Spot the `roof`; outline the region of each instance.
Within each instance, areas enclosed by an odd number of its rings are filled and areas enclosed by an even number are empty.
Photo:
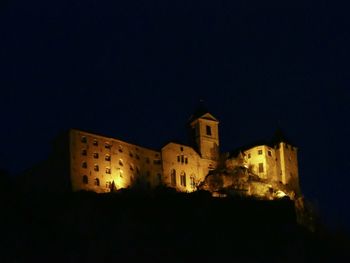
[[[201,118],[207,119],[209,120],[218,121],[209,111],[206,106],[205,106],[203,102],[201,102],[188,121],[188,123],[190,123],[195,120]]]
[[[250,144],[244,145],[229,152],[229,156],[232,157],[237,157],[241,151],[242,152],[258,146],[262,146],[264,145],[269,147],[274,148],[275,145],[277,145],[282,142],[295,146],[295,144],[290,141],[285,135],[281,128],[278,128],[275,133],[271,140],[259,140],[254,142]]]

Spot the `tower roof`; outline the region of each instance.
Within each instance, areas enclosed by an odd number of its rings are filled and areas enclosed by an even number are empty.
[[[191,116],[188,121],[188,123],[190,123],[197,119],[202,118],[211,120],[216,121],[218,121],[209,111],[202,101],[201,101],[199,105],[192,115]]]
[[[279,126],[275,132],[274,136],[272,138],[271,143],[274,145],[279,144],[277,143],[284,142],[292,145],[296,145],[287,137],[286,136],[283,130],[282,130]]]

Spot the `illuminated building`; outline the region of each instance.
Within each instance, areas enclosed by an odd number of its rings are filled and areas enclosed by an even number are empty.
[[[292,190],[298,190],[298,175],[297,148],[284,141],[279,141],[272,145],[255,145],[240,151],[239,157],[235,156],[225,158],[226,154],[220,154],[218,120],[207,111],[199,110],[190,118],[188,124],[191,142],[189,146],[173,142],[168,143],[158,151],[125,142],[120,140],[73,129],[69,131],[68,139],[69,143],[69,169],[71,187],[73,191],[86,190],[102,193],[129,187],[143,187],[152,189],[160,184],[175,188],[179,191],[188,192],[195,191],[199,183],[203,182],[210,171],[214,171],[224,160],[227,165],[234,165],[240,157],[243,161],[242,165],[261,178],[270,181],[280,182],[284,185],[290,185]]]

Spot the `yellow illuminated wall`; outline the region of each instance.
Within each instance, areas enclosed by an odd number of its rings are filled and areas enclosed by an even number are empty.
[[[89,190],[101,193],[111,191],[111,184],[115,184],[115,189],[126,188],[136,183],[145,184],[146,187],[154,187],[160,183],[162,173],[161,156],[159,152],[111,138],[101,136],[77,130],[70,130],[70,141],[71,179],[73,191],[84,190]]]
[[[102,193],[110,192],[112,187],[116,190],[133,186],[139,186],[151,189],[161,184],[175,188],[179,191],[190,192],[195,191],[198,184],[203,181],[210,171],[216,169],[220,158],[218,120],[210,114],[206,113],[194,119],[189,123],[194,141],[193,147],[172,142],[168,143],[159,151],[152,150],[112,138],[102,136],[78,130],[70,130],[69,136],[70,140],[70,170],[71,182],[73,191],[86,190]],[[244,151],[236,158],[226,159],[226,164],[234,165],[240,162],[261,178],[289,185],[294,189],[299,189],[298,174],[297,148],[282,142],[273,147],[266,145],[258,145]]]
[[[291,187],[294,191],[299,191],[299,182],[297,154],[297,148],[284,142],[281,142],[276,145],[272,147],[265,145],[259,145],[244,151],[246,161],[250,170],[255,174],[262,178],[277,182],[280,182]]]

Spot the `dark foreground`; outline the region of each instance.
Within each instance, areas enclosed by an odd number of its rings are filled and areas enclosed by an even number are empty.
[[[91,193],[80,193],[60,195],[34,194],[8,194],[2,197],[1,230],[1,262],[184,262],[349,262],[348,240],[318,231],[313,233],[296,223],[293,203],[288,200],[274,201],[274,202],[232,199],[215,199],[204,193],[186,194],[179,194],[164,190],[151,193],[134,193],[129,191],[106,195],[98,195]]]

